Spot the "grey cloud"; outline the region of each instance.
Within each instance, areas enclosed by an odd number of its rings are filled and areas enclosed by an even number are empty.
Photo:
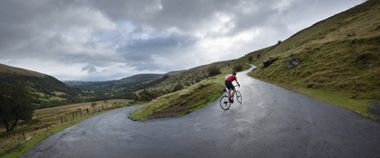
[[[56,9],[63,9],[50,2],[54,1],[44,1],[44,3],[41,1],[29,0],[31,1],[11,0],[6,1],[1,1],[0,10],[0,21],[1,19],[0,28],[1,32],[0,40],[0,44],[1,48],[18,44],[20,41],[24,41],[29,40],[41,34],[43,27],[49,27],[55,23],[39,25],[44,22],[46,15],[50,15]],[[67,7],[66,5],[61,7]]]
[[[54,1],[26,0],[2,0],[0,4],[0,59],[4,61],[8,59],[17,60],[53,61],[65,65],[81,64],[80,70],[89,72],[89,78],[95,79],[92,75],[100,76],[99,80],[108,79],[123,75],[119,72],[109,73],[109,78],[99,75],[96,68],[101,68],[122,63],[132,67],[138,71],[166,71],[197,66],[196,63],[203,63],[214,62],[214,57],[205,57],[209,50],[198,48],[200,41],[209,38],[231,38],[240,33],[253,28],[261,30],[261,34],[251,41],[246,43],[237,49],[220,49],[220,57],[232,54],[237,57],[247,52],[274,44],[278,40],[286,38],[297,31],[316,22],[362,2],[364,0],[337,0],[333,1],[325,0],[111,0],[107,1],[101,0],[58,0]],[[231,29],[226,32],[214,32],[210,30],[216,25],[221,25],[216,22],[218,13],[230,17]],[[123,28],[118,28],[119,23],[129,23],[132,27],[127,31]],[[300,24],[299,28],[293,29],[289,26]],[[189,61],[192,55],[198,62]],[[281,3],[286,4],[281,8],[275,8]],[[116,28],[112,28],[115,24]]]
[[[85,72],[92,73],[97,72],[97,70],[94,66],[88,65],[84,67],[82,67],[82,71],[87,71]]]
[[[197,28],[201,24],[207,23],[216,11],[223,10],[235,4],[239,1],[221,0],[193,0],[189,1],[185,0],[143,0],[139,1],[129,0],[119,0],[107,1],[97,0],[95,1],[86,1],[86,5],[91,6],[100,10],[114,20],[127,19],[136,23],[141,24],[146,24],[156,27],[154,28],[164,29],[175,26],[183,30],[189,30]],[[158,6],[163,7],[160,9],[153,9]]]
[[[127,42],[121,47],[120,47],[118,51],[123,54],[123,56],[127,59],[125,60],[135,61],[148,60],[154,55],[162,56],[174,53],[178,53],[180,52],[176,52],[176,50],[188,47],[192,45],[198,40],[194,37],[187,35],[169,34],[169,35],[154,37],[146,39],[137,39]]]
[[[190,1],[182,0],[170,0],[154,1],[150,0],[142,1],[122,1],[118,0],[110,1],[100,1],[87,1],[88,4],[103,11],[107,15],[115,20],[127,19],[139,24],[147,24],[163,30],[174,26],[182,30],[191,32],[193,29],[197,29],[200,25],[204,25],[206,27],[210,27],[210,22],[214,17],[216,13],[225,13],[234,17],[237,26],[234,30],[238,31],[248,27],[264,25],[263,22],[268,21],[279,13],[277,10],[272,7],[280,1],[276,0],[238,0],[234,1],[228,0],[194,0]],[[153,15],[145,11],[148,6],[152,6],[159,3],[163,10],[156,10]],[[244,12],[244,10],[250,9],[254,9],[250,12]]]
[[[54,61],[66,64],[89,63],[97,65],[106,65],[107,62],[114,62],[115,58],[107,57],[107,54],[100,54],[90,49],[99,45],[98,41],[89,41],[81,43],[74,41],[79,39],[71,35],[81,38],[92,34],[85,34],[81,35],[80,31],[85,32],[87,28],[89,31],[100,32],[99,28],[101,24],[97,23],[96,15],[88,15],[97,11],[88,10],[88,7],[75,5],[74,1],[43,1],[33,0],[27,1],[11,0],[9,1],[0,1],[0,58],[5,59],[38,59],[42,61]],[[77,35],[75,31],[79,32]]]

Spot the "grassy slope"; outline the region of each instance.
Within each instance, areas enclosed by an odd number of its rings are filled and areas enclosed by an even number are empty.
[[[24,69],[9,66],[0,64],[0,78],[1,84],[6,83],[12,83],[16,81],[21,82],[26,82],[30,84],[32,88],[33,92],[32,93],[35,97],[34,102],[45,105],[56,105],[66,103],[71,103],[78,99],[77,97],[78,91],[77,90],[67,86],[63,83],[53,77],[40,73]]]
[[[145,105],[144,107],[133,112],[129,117],[133,120],[144,120],[154,118],[164,117],[181,116],[187,114],[203,107],[209,103],[214,101],[222,94],[222,90],[224,86],[223,79],[224,75],[217,75],[219,76],[209,78],[186,88],[157,98],[150,102]]]
[[[379,117],[372,115],[368,113],[368,101],[376,100],[380,100],[380,1],[372,0],[363,4],[329,18],[299,32],[280,44],[271,47],[260,53],[260,57],[254,61],[256,65],[260,65],[258,69],[251,73],[252,76],[287,87],[292,88],[311,96],[336,104],[341,105],[349,109],[357,112],[367,117],[378,119]],[[301,64],[291,69],[287,67],[287,62],[290,55],[301,60]],[[278,57],[277,61],[267,68],[261,68],[261,62],[270,57]]]
[[[46,77],[47,75],[37,72],[23,69],[9,66],[2,64],[0,64],[0,73],[12,74],[20,76],[38,77]]]

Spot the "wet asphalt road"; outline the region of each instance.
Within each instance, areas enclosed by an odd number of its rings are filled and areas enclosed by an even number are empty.
[[[33,148],[23,157],[44,157],[48,158],[61,157],[69,158],[74,157],[94,158],[101,157],[124,157],[128,158],[139,157],[246,157],[279,157],[283,158],[308,157],[330,157],[359,158],[380,157],[380,124],[361,117],[354,113],[339,107],[315,100],[293,92],[249,77],[243,73],[237,74],[242,86],[243,104],[233,104],[229,111],[223,111],[217,102],[184,117],[159,119],[142,122],[135,122],[128,119],[128,114],[139,106],[118,109],[96,116],[50,137]]]

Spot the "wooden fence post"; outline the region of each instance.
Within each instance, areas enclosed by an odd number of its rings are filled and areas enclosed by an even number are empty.
[[[65,123],[64,122],[63,116],[61,116],[61,124]]]
[[[74,113],[72,113],[72,120],[74,120]]]
[[[25,132],[22,133],[23,137],[24,142],[26,139]]]

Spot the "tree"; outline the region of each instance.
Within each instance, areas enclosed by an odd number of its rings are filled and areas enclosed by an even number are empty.
[[[33,112],[34,108],[32,104],[32,98],[29,92],[29,87],[27,84],[19,82],[14,82],[16,83],[8,84],[4,84],[0,86],[0,119],[1,123],[5,126],[7,132],[13,131],[18,123],[20,122],[18,121],[28,121],[32,119]]]
[[[248,62],[251,63],[253,59],[253,57],[252,56],[248,56]]]

